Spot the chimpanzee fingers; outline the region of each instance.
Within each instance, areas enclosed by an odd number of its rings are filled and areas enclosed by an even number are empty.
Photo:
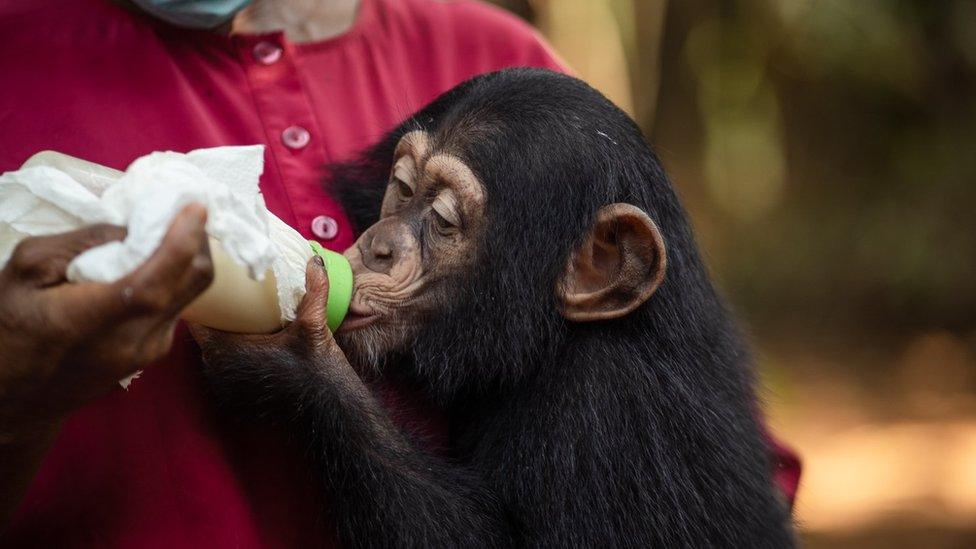
[[[194,323],[187,322],[187,327],[191,335],[201,349],[207,351],[214,349],[219,349],[221,353],[247,352],[246,349],[273,343],[272,342],[273,335],[259,335],[241,334],[219,330]]]
[[[208,386],[214,392],[214,396],[223,397],[223,392],[227,389],[225,380],[228,376],[228,372],[234,368],[243,366],[238,356],[240,351],[232,347],[232,334],[219,330],[188,322],[187,326],[190,333],[200,348],[202,361],[201,368],[201,373]]]
[[[102,224],[85,227],[74,231],[58,234],[27,238],[19,243],[10,258],[9,266],[15,276],[37,287],[45,287],[65,281],[65,275],[68,264],[79,254],[89,249],[112,241],[125,239],[126,229],[118,226]]]
[[[187,328],[193,338],[201,348],[209,346],[220,337],[220,331],[196,323],[186,322]]]
[[[188,329],[200,348],[206,353],[216,352],[226,356],[251,354],[257,350],[278,347],[284,344],[285,336],[280,332],[272,334],[243,334],[219,330],[194,323],[187,323]]]
[[[280,353],[286,337],[281,332],[268,335],[248,335],[226,332],[194,324],[188,324],[191,334],[201,347],[202,365],[200,372],[213,396],[223,406],[238,407],[237,413],[245,413],[247,407],[268,396],[264,384],[275,375],[276,370],[288,368],[290,361],[282,362]]]
[[[306,292],[296,312],[295,328],[303,332],[306,337],[310,337],[317,341],[324,336],[329,336],[326,317],[329,283],[322,259],[318,256],[313,256],[306,265]]]

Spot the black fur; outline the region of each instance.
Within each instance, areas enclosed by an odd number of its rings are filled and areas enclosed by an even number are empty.
[[[342,540],[354,546],[517,546],[788,547],[794,544],[789,514],[772,483],[765,443],[757,423],[748,354],[734,322],[710,282],[684,212],[662,168],[634,123],[596,91],[576,79],[541,70],[517,69],[480,76],[451,90],[400,126],[355,162],[335,167],[331,184],[359,231],[376,221],[397,141],[408,130],[425,129],[462,156],[486,187],[488,225],[476,270],[462,283],[463,298],[425,329],[411,354],[385,369],[407,376],[443,407],[451,422],[449,461],[418,450],[365,395],[351,393],[312,363],[279,367],[293,358],[256,358],[254,368],[225,368],[219,380],[238,402],[245,378],[251,375],[253,399],[265,401],[306,440],[337,519]],[[624,201],[646,210],[662,231],[669,255],[666,281],[646,303],[624,319],[586,324],[567,323],[557,312],[553,289],[572,249],[582,241],[600,205]]]

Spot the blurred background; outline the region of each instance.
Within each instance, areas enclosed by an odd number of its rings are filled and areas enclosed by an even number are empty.
[[[795,513],[807,547],[976,547],[976,0],[497,0],[498,4],[533,22],[577,73],[635,116],[666,165],[691,215],[716,280],[748,325],[753,338],[770,423],[777,434],[800,452],[805,466]]]

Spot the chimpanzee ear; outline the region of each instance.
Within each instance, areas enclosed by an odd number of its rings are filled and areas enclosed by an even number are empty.
[[[630,204],[614,203],[602,207],[597,214],[595,223],[582,245],[571,256],[565,272],[557,286],[557,297],[560,302],[560,311],[566,319],[578,322],[613,319],[630,313],[648,299],[663,281],[667,262],[664,240],[657,226],[644,211]]]

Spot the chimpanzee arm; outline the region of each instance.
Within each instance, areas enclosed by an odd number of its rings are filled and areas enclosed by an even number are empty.
[[[497,501],[478,476],[459,465],[452,465],[418,450],[393,424],[366,387],[346,363],[343,367],[346,375],[318,374],[319,389],[305,392],[307,400],[297,408],[299,422],[307,434],[308,452],[320,471],[324,489],[332,497],[339,520],[341,536],[347,541],[369,545],[424,547],[499,545],[505,540],[506,525]]]
[[[205,374],[218,399],[236,412],[260,414],[284,426],[304,443],[337,522],[341,541],[353,546],[408,546],[413,547],[510,546],[509,527],[497,499],[478,474],[419,450],[395,425],[337,348],[311,350],[305,336],[297,336],[290,330],[271,336],[237,336],[194,328],[194,333],[204,350]]]

